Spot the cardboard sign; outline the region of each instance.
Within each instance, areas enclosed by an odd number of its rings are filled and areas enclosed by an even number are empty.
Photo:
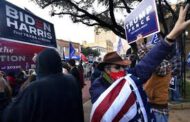
[[[133,42],[135,42],[137,35],[140,34],[144,36],[142,37],[146,37],[151,35],[160,31],[159,23],[158,18],[156,5],[155,0],[143,0],[134,11],[130,12],[132,13],[126,17],[125,23],[125,27],[126,41],[127,39],[129,44]]]

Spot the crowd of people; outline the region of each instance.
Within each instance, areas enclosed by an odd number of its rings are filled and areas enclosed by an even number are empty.
[[[82,95],[81,89],[83,88],[84,83],[82,78],[79,78],[83,75],[81,69],[75,67],[75,60],[72,59],[68,61],[68,64],[62,63],[61,59],[57,51],[53,49],[46,49],[39,54],[36,58],[36,69],[28,75],[23,70],[16,76],[12,73],[5,75],[1,70],[0,77],[0,112],[1,112],[0,116],[2,121],[9,122],[41,122],[64,121],[83,122],[84,120],[83,116]],[[68,73],[62,72],[64,68]]]
[[[91,121],[94,122],[104,121],[102,122],[119,121],[141,121],[150,122],[154,121],[161,122],[168,122],[168,103],[169,95],[168,91],[169,82],[172,76],[177,76],[178,71],[172,64],[171,59],[175,60],[171,53],[173,49],[176,39],[190,23],[190,20],[185,20],[189,4],[185,8],[181,7],[178,19],[174,27],[166,37],[160,38],[160,41],[155,46],[150,48],[146,47],[145,42],[141,34],[138,36],[136,41],[138,48],[138,55],[139,59],[138,63],[131,67],[132,61],[129,56],[124,59],[115,52],[110,52],[105,55],[103,61],[99,62],[94,62],[92,66],[93,70],[90,78],[91,82],[90,93],[92,104]],[[36,70],[31,70],[27,73],[22,69],[20,69],[19,73],[11,72],[6,73],[0,70],[0,120],[3,122],[84,122],[84,118],[82,96],[82,89],[85,85],[84,78],[84,71],[82,63],[81,61],[77,67],[75,60],[71,59],[64,63],[56,50],[52,49],[45,49],[36,56],[34,60],[36,64]]]
[[[151,49],[145,46],[142,40],[142,36],[138,36],[136,42],[138,46],[138,53],[140,60],[135,66],[130,67],[128,66],[133,62],[129,59],[131,58],[123,59],[115,52],[107,53],[104,57],[103,61],[98,66],[99,70],[102,72],[101,76],[96,79],[92,84],[90,89],[91,99],[93,105],[91,115],[91,121],[93,122],[106,121],[104,122],[115,121],[143,121],[150,122],[154,121],[163,122],[168,122],[168,103],[169,94],[168,96],[169,84],[170,80],[175,71],[172,73],[171,65],[170,61],[172,51],[177,38],[190,23],[190,20],[186,21],[185,20],[186,13],[189,5],[187,5],[184,10],[181,6],[180,10],[179,17],[174,27],[170,33],[166,37],[160,38],[160,42],[159,42]]]

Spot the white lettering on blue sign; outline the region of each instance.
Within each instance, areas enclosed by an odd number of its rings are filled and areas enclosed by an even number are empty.
[[[11,27],[17,30],[31,34],[33,34],[33,35],[48,39],[52,39],[54,37],[52,37],[50,24],[43,22],[40,20],[35,19],[31,16],[27,14],[22,13],[22,12],[15,9],[14,8],[7,5],[6,6],[6,13],[7,19],[6,17],[7,22],[7,26],[10,27]]]
[[[137,29],[141,26],[144,25],[145,21],[147,22],[150,21],[150,16],[149,15],[153,8],[151,5],[149,6],[137,16],[135,18],[128,23],[130,24],[126,24],[127,31],[129,32],[133,31]]]

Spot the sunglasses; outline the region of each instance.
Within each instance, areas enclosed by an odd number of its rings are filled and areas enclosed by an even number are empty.
[[[117,70],[120,70],[122,67],[124,70],[125,66],[119,65],[112,65],[105,67],[109,69],[113,68]]]

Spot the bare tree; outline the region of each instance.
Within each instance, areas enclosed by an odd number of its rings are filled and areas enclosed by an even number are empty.
[[[74,23],[82,23],[88,26],[96,26],[109,30],[113,31],[114,33],[122,38],[126,39],[125,35],[124,22],[126,16],[130,13],[133,8],[133,3],[136,2],[141,2],[141,0],[30,0],[36,2],[41,8],[51,7],[51,11],[50,12],[52,16],[58,15],[59,16],[63,16],[68,15]],[[174,19],[172,20],[176,20],[177,18],[176,14],[169,4],[168,4],[167,0],[156,0],[157,4],[160,22],[163,24],[164,30],[161,34],[165,35],[167,34],[169,30],[165,20],[165,15],[169,13],[173,15]],[[135,44],[130,45],[135,49]]]
[[[131,6],[132,0],[124,1],[126,0],[31,0],[36,2],[41,8],[51,7],[51,11],[50,12],[52,16],[58,15],[61,16],[66,15],[70,16],[70,17],[74,23],[82,23],[88,26],[98,26],[112,31],[117,35],[123,38],[125,38],[124,21],[125,16],[129,13],[130,13],[133,8]],[[138,1],[140,0],[135,0]]]

